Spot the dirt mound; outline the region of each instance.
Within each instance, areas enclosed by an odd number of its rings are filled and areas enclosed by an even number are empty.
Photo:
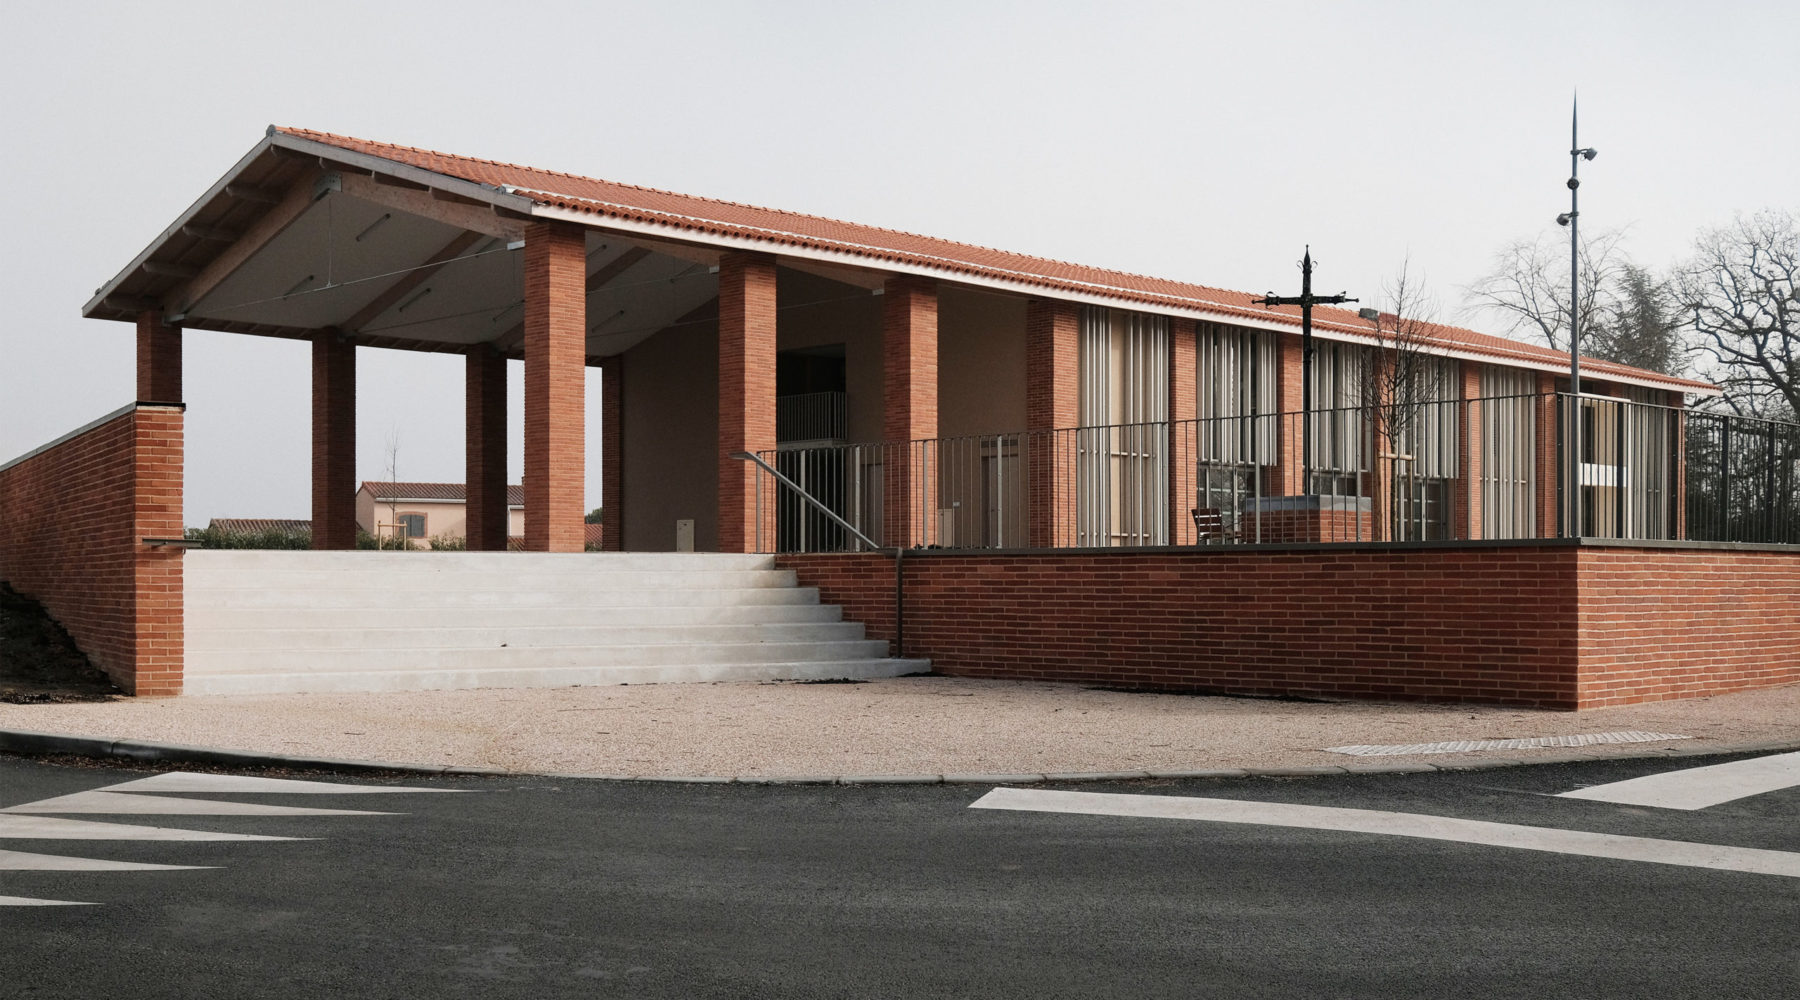
[[[21,703],[46,703],[109,700],[122,694],[106,675],[91,663],[60,624],[53,620],[40,603],[23,596],[0,582],[0,702]]]

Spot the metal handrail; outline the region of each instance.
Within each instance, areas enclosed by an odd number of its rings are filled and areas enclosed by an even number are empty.
[[[735,452],[728,456],[733,458],[754,463],[774,477],[779,482],[787,486],[799,496],[873,550],[882,550],[881,546],[786,476],[755,455],[747,452]]]

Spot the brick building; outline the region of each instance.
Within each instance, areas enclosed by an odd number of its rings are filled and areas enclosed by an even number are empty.
[[[1254,295],[1019,255],[900,232],[318,132],[275,128],[85,306],[84,315],[136,324],[140,402],[181,404],[182,329],[301,339],[312,343],[314,547],[354,546],[356,348],[368,347],[464,354],[469,548],[500,551],[507,543],[505,364],[524,363],[524,547],[538,553],[583,549],[586,367],[602,370],[604,537],[607,549],[776,552],[877,619],[869,556],[806,554],[879,545],[942,560],[975,550],[979,575],[1043,584],[1048,550],[1143,550],[1123,571],[1196,583],[1225,568],[1218,543],[1302,548],[1320,555],[1230,564],[1247,581],[1324,564],[1406,575],[1386,554],[1362,562],[1323,545],[1478,545],[1515,570],[1524,544],[1548,555],[1513,578],[1519,590],[1544,586],[1539,570],[1579,592],[1584,537],[1672,545],[1690,537],[1698,463],[1687,402],[1718,394],[1704,382],[1587,360],[1580,398],[1569,396],[1565,354],[1445,325],[1425,328],[1406,377],[1424,388],[1398,403],[1391,317],[1317,308],[1312,364],[1302,357],[1298,310],[1257,305]],[[1572,705],[1607,702],[1579,693],[1580,626],[1571,618],[1533,653],[1549,682],[1374,677],[1379,650],[1334,652],[1336,679],[1298,669],[1281,656],[1237,657],[1229,670],[1192,668],[1206,645],[1172,638],[1114,680],[1240,690],[1328,690]],[[1015,676],[1084,676],[1012,647],[983,662],[1021,662]],[[1733,683],[1708,675],[1679,691],[1643,686],[1613,701],[1718,689]],[[964,663],[954,628],[925,651],[943,663]],[[1431,616],[1431,589],[1406,585],[1411,614]],[[871,631],[902,644],[906,622],[897,613]],[[809,502],[742,455],[754,455],[814,498]],[[1418,669],[1458,656],[1439,636],[1416,643],[1443,646]],[[1432,555],[1433,574],[1472,564]],[[1575,545],[1569,563],[1549,538]],[[1085,656],[1073,638],[1061,658]]]

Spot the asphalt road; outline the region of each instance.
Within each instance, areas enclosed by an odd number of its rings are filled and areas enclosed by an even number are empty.
[[[916,996],[1771,997],[1800,995],[1800,878],[1381,835],[1258,825],[970,808],[991,786],[692,786],[500,777],[396,782],[464,794],[321,794],[169,793],[166,798],[397,812],[401,815],[236,816],[56,814],[51,818],[316,840],[143,841],[0,836],[0,851],[218,868],[144,871],[0,871],[0,895],[96,904],[1,907],[0,995],[26,997],[865,997]],[[1451,773],[1042,786],[1133,795],[1189,796],[1399,812],[1800,853],[1800,787],[1687,812],[1554,797],[1561,791],[1719,760],[1686,758]],[[0,808],[106,787],[160,773],[0,759]],[[298,776],[370,786],[368,779]]]

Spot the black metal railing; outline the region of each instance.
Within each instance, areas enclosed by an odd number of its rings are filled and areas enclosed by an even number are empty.
[[[849,526],[886,548],[1045,548],[1533,538],[1567,536],[1800,543],[1796,511],[1797,429],[1794,425],[1715,415],[1606,397],[1562,395],[1438,401],[1402,409],[1390,406],[1328,408],[1310,414],[1313,467],[1302,466],[1303,417],[1290,413],[1020,432],[891,443],[785,448],[759,456],[795,488],[784,488],[771,473],[758,473],[759,549],[766,551],[839,551],[856,547]],[[1569,457],[1578,428],[1581,447],[1571,490]]]

